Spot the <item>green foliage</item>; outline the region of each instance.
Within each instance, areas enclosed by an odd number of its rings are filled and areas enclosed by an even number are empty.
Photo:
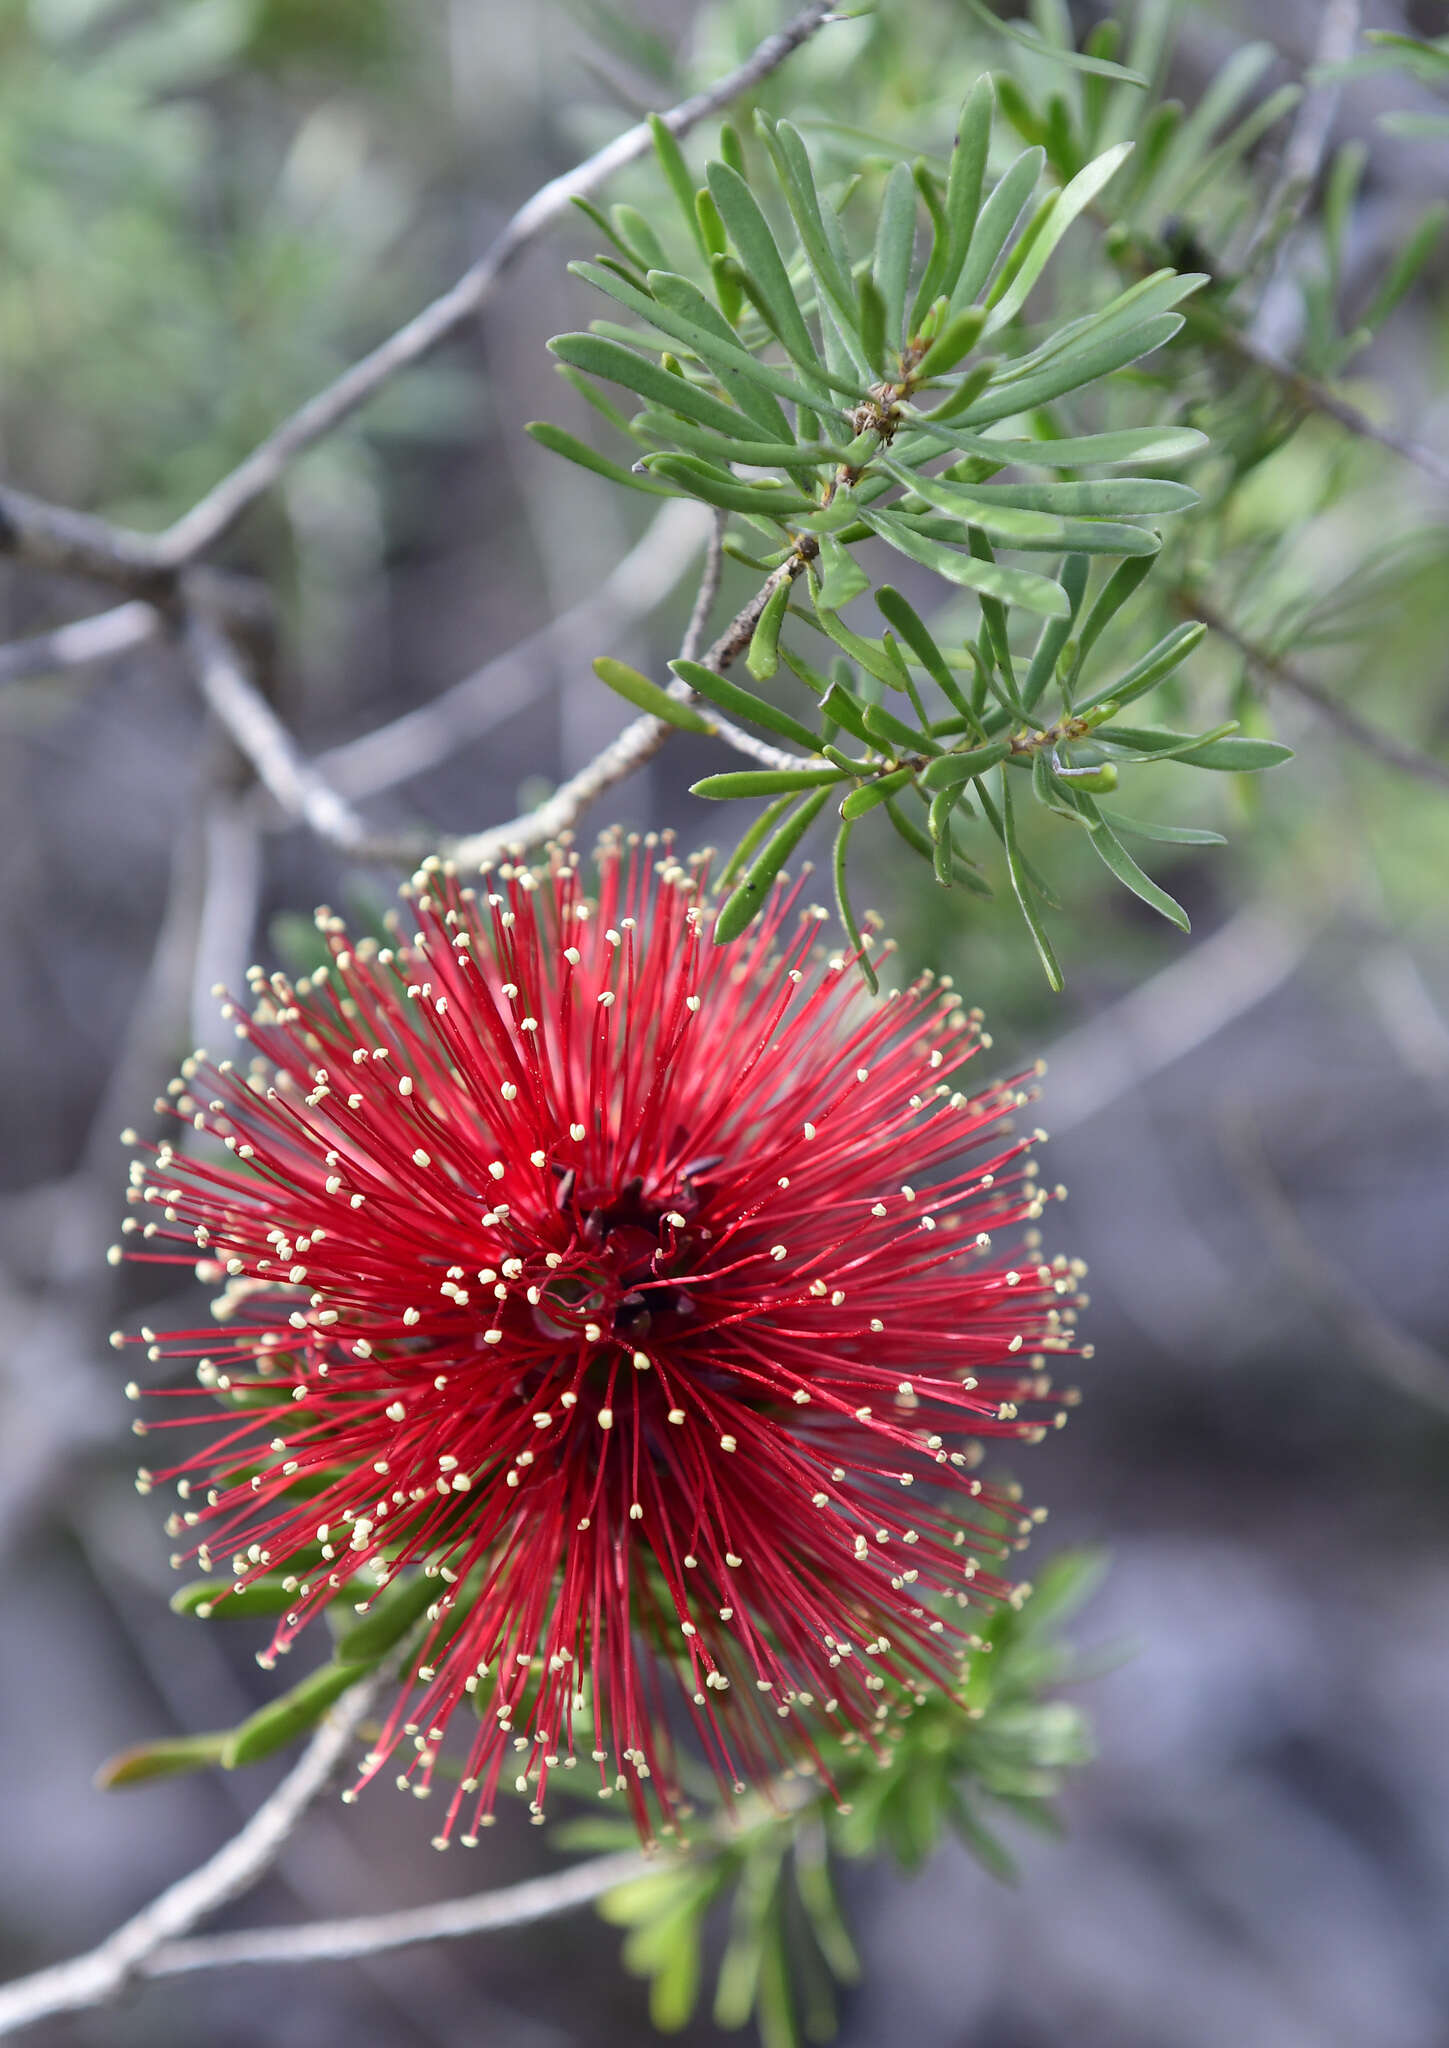
[[[743,931],[828,795],[840,823],[834,865],[846,928],[857,929],[844,868],[851,826],[875,816],[924,852],[940,885],[985,886],[963,851],[973,838],[994,841],[1049,981],[1061,983],[1042,917],[1051,896],[1016,840],[1022,801],[1077,833],[1115,881],[1184,929],[1186,915],[1124,849],[1093,798],[1163,763],[1254,771],[1288,756],[1264,741],[1230,741],[1231,723],[1198,737],[1116,724],[1116,714],[1172,677],[1203,636],[1183,624],[1123,668],[1097,645],[1162,548],[1165,526],[1199,505],[1197,492],[1160,472],[1202,454],[1206,437],[1168,417],[1079,433],[1061,408],[1105,402],[1100,391],[1182,333],[1186,305],[1211,279],[1161,262],[1088,310],[1028,325],[1043,273],[1090,212],[1122,239],[1117,199],[1135,142],[1071,134],[1012,157],[992,183],[992,90],[984,78],[969,92],[942,178],[927,161],[892,167],[873,210],[863,206],[859,169],[841,185],[822,178],[801,133],[788,122],[756,119],[757,164],[710,163],[693,205],[679,148],[661,142],[660,165],[680,217],[673,253],[626,208],[604,223],[616,254],[571,268],[621,311],[550,344],[569,372],[642,401],[631,417],[608,408],[635,453],[626,467],[544,426],[532,430],[549,445],[596,471],[702,500],[740,522],[740,540],[780,567],[762,593],[746,655],[752,680],[769,685],[783,662],[795,680],[782,703],[715,678],[724,661],[676,665],[676,672],[735,720],[791,741],[800,766],[710,774],[694,793],[726,802],[812,791],[757,840],[716,927],[721,940]],[[876,570],[878,543],[975,607],[941,634]],[[1205,139],[1242,89],[1232,78],[1196,131]],[[825,640],[828,677],[797,651],[800,632]],[[1142,97],[1117,65],[1094,58],[1088,71]],[[845,611],[873,590],[884,629]],[[1032,127],[1028,101],[1014,87],[1006,102],[1018,128]],[[1188,182],[1181,148],[1164,174]]]
[[[999,1609],[984,1627],[954,1694],[935,1695],[884,1723],[877,1745],[826,1745],[819,1768],[834,1794],[803,1776],[783,1785],[777,1810],[753,1800],[698,1824],[689,1843],[661,1854],[660,1867],[608,1894],[598,1910],[625,1932],[624,1966],[650,1981],[652,2018],[663,2030],[682,2028],[696,2009],[715,1952],[711,1933],[725,1934],[714,1972],[713,2017],[718,2025],[740,2028],[753,2017],[768,2048],[795,2048],[801,2039],[827,2039],[836,2025],[832,1984],[850,1984],[859,1972],[857,1956],[835,1890],[837,1862],[888,1855],[906,1870],[918,1869],[950,1830],[994,1878],[1014,1881],[1016,1861],[996,1830],[1000,1818],[1052,1832],[1052,1803],[1063,1771],[1088,1761],[1091,1747],[1082,1716],[1052,1692],[1072,1675],[1072,1659],[1056,1631],[1090,1593],[1101,1571],[1100,1559],[1083,1552],[1057,1557],[1024,1607]],[[567,1829],[577,1846],[620,1848],[631,1838],[628,1823],[591,1819]]]

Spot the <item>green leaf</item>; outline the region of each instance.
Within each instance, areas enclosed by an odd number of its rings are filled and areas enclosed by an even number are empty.
[[[1026,674],[1021,691],[1023,706],[1028,712],[1034,707],[1052,680],[1082,603],[1090,570],[1089,558],[1083,554],[1067,555],[1058,576],[1070,602],[1070,616],[1065,619],[1048,620],[1043,627]]]
[[[747,653],[746,667],[756,681],[768,680],[776,673],[779,663],[778,645],[781,626],[790,598],[791,580],[784,576],[772,590],[756,624]]]
[[[1166,313],[1063,354],[1033,374],[993,383],[974,404],[959,416],[963,426],[982,426],[1012,415],[1027,413],[1050,400],[1082,388],[1156,350],[1181,330],[1183,315]],[[929,423],[917,417],[912,424],[925,426]]]
[[[908,846],[928,863],[934,866],[935,849],[928,835],[920,830],[904,813],[894,798],[888,798],[884,806],[888,818],[897,833]],[[955,878],[964,883],[975,894],[989,898],[993,894],[989,887],[959,853],[953,853]]]
[[[652,495],[672,497],[675,493],[605,457],[562,428],[545,421],[536,421],[525,424],[525,432],[545,448],[617,484]]]
[[[739,937],[757,916],[778,873],[817,816],[828,798],[828,788],[820,788],[807,795],[800,804],[771,835],[721,909],[714,928],[714,944],[728,943]]]
[[[1034,541],[1046,546],[1062,546],[1066,530],[1061,519],[1026,510],[1018,510],[1008,502],[1001,504],[984,495],[984,486],[966,487],[943,476],[927,476],[883,456],[878,467],[930,506],[977,526],[1007,546],[1023,546]]]
[[[221,1764],[229,1736],[225,1731],[195,1735],[163,1738],[131,1746],[109,1758],[95,1773],[94,1784],[98,1790],[126,1789],[155,1779],[180,1775]]]
[[[993,82],[989,73],[983,73],[977,80],[963,105],[949,167],[944,211],[948,230],[948,247],[938,288],[949,298],[953,297],[975,230],[988,155],[994,104]]]
[[[1041,512],[1084,517],[1123,517],[1164,516],[1191,508],[1199,501],[1196,493],[1186,486],[1166,480],[1130,477],[1038,483],[1011,482],[1003,484],[985,482],[974,487],[980,502],[989,505],[997,503]]]
[[[1159,843],[1200,846],[1228,844],[1222,834],[1206,829],[1170,826],[1128,816],[1114,808],[1110,809],[1099,804],[1098,811],[1117,830]]]
[[[1161,465],[1197,454],[1209,445],[1207,436],[1195,430],[1172,428],[1130,428],[1095,435],[1033,440],[974,436],[959,430],[952,435],[952,442],[967,452],[1006,466],[1031,466],[1055,469],[1091,465],[1108,466],[1129,461]]]
[[[638,209],[626,204],[618,204],[613,209],[613,218],[617,229],[639,260],[639,267],[645,270],[668,267],[668,256],[652,225]]]
[[[940,650],[925,624],[903,596],[891,586],[885,584],[876,593],[876,605],[887,621],[907,644],[956,711],[975,724],[966,699]]]
[[[1433,253],[1449,220],[1449,205],[1438,200],[1425,211],[1405,242],[1397,251],[1369,306],[1360,317],[1357,325],[1371,332],[1376,330],[1404,298]]]
[[[949,316],[912,373],[912,382],[917,385],[951,371],[974,346],[983,329],[985,314],[979,306],[968,306]]]
[[[819,558],[822,580],[817,602],[833,613],[870,588],[870,580],[851,553],[832,535],[823,535],[820,541]]]
[[[772,803],[756,818],[736,846],[717,878],[717,886],[723,890],[748,863],[795,800],[794,792],[787,792]]]
[[[220,1759],[226,1769],[240,1768],[260,1760],[311,1729],[331,1705],[369,1673],[370,1665],[333,1662],[323,1666],[279,1698],[252,1715],[227,1736]]]
[[[870,272],[862,271],[857,283],[857,323],[862,346],[868,363],[877,377],[884,378],[887,370],[886,351],[887,312],[884,299]]]
[[[786,266],[764,215],[744,179],[726,164],[712,163],[706,168],[709,188],[742,261],[770,311],[771,322],[791,357],[800,365],[817,372],[823,367],[791,286]]]
[[[1208,629],[1199,622],[1191,621],[1175,627],[1115,683],[1100,690],[1075,708],[1082,715],[1109,700],[1124,705],[1145,694],[1178,668],[1202,641]]]
[[[811,754],[818,753],[819,737],[787,713],[729,679],[692,660],[681,658],[670,662],[672,671],[698,693],[706,697],[731,717],[761,726],[793,741]],[[769,602],[783,596],[788,599],[790,584],[785,581],[778,585]]]
[[[1279,765],[1292,757],[1293,750],[1278,743],[1245,736],[1208,736],[1196,741],[1193,736],[1164,730],[1122,728],[1114,723],[1102,730],[1101,736],[1142,755],[1171,756],[1189,765],[1225,772],[1257,772]]]
[[[1101,57],[1082,53],[1046,40],[1035,31],[1012,19],[999,16],[982,0],[964,0],[964,4],[977,18],[1009,39],[1039,56],[1059,63],[1067,68],[1117,81],[1131,86],[1146,89],[1151,82],[1136,71]]]
[[[906,295],[913,256],[917,216],[915,185],[907,164],[897,163],[887,182],[879,215],[873,265],[874,280],[883,303],[886,335],[893,346],[899,347],[903,329]]]
[[[1069,601],[1059,584],[1034,573],[982,562],[922,536],[900,518],[862,506],[861,518],[902,554],[922,564],[952,582],[1041,615],[1062,616],[1069,614]]]
[[[1100,634],[1135,592],[1149,572],[1151,562],[1135,559],[1122,562],[1110,576],[1089,610],[1078,636],[1075,670],[1079,673]],[[1110,697],[1111,691],[1102,694]]]
[[[1006,766],[1000,767],[1001,803],[1001,828],[1009,877],[1018,906],[1026,923],[1050,987],[1059,994],[1064,986],[1064,981],[1031,892],[1017,842],[1010,779]]]
[[[632,667],[611,657],[600,656],[593,663],[594,672],[609,688],[642,711],[681,729],[709,734],[716,731],[715,725],[694,707],[675,698]]]
[[[1005,760],[1012,751],[1009,740],[1000,740],[975,748],[943,755],[927,764],[920,776],[921,788],[934,793],[958,789],[966,782]]]
[[[851,824],[893,796],[911,782],[915,772],[912,767],[906,766],[860,784],[842,800],[839,809],[841,819]]]
[[[850,821],[844,821],[836,837],[833,859],[833,874],[837,912],[842,926],[857,957],[857,962],[872,994],[878,993],[879,978],[868,956],[848,893],[846,875],[848,848],[853,827]]]
[[[1040,146],[1021,152],[998,181],[977,217],[951,298],[953,310],[970,304],[981,293],[1026,203],[1035,191],[1046,158]]]
[[[814,789],[849,779],[843,770],[833,767],[803,767],[797,770],[783,770],[762,768],[725,772],[708,776],[691,786],[691,794],[710,800],[731,800],[750,797],[775,797],[782,793]]]
[[[254,1580],[235,1591],[232,1579],[217,1579],[195,1582],[181,1588],[171,1598],[169,1603],[172,1613],[193,1614],[206,1618],[214,1612],[222,1618],[241,1618],[285,1612],[295,1604],[298,1596],[295,1584],[289,1586],[281,1576],[266,1576]]]
[[[996,304],[986,323],[985,332],[991,334],[1009,322],[1017,314],[1067,230],[1082,212],[1092,203],[1130,154],[1133,144],[1125,141],[1114,146],[1086,165],[1057,195],[1049,217],[1007,291]]]
[[[708,261],[709,251],[696,212],[694,183],[676,138],[660,116],[651,112],[647,117],[659,162],[682,215],[703,259]]]
[[[866,706],[863,716],[865,725],[873,741],[893,751],[903,750],[914,753],[935,753],[940,751],[938,743],[922,731],[914,728],[881,705]]]
[[[818,592],[815,597],[816,617],[823,631],[868,674],[891,689],[904,692],[907,678],[902,667],[898,667],[883,643],[858,634],[844,624],[833,610],[823,604]]]
[[[814,501],[793,488],[761,479],[747,482],[735,479],[699,457],[664,453],[647,457],[649,468],[697,498],[722,509],[763,515],[784,524],[795,514],[814,509]]]
[[[1146,874],[1122,845],[1090,798],[1084,797],[1078,800],[1090,824],[1090,838],[1094,849],[1108,869],[1137,897],[1184,932],[1190,932],[1190,920],[1180,904]]]
[[[564,361],[592,375],[620,385],[669,410],[680,412],[734,440],[744,423],[739,412],[691,383],[617,342],[599,335],[579,333],[551,338],[547,347]]]

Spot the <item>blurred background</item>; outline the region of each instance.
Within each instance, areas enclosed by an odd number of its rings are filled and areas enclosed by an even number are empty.
[[[1077,1632],[1112,1653],[1083,1690],[1101,1757],[1067,1789],[1065,1844],[1022,1843],[1023,1882],[1005,1890],[954,1850],[908,1881],[872,1866],[846,1879],[867,1973],[844,2003],[844,2048],[1442,2048],[1449,2043],[1449,772],[1449,558],[1443,486],[1372,439],[1313,416],[1235,473],[1228,511],[1195,540],[1236,621],[1430,766],[1396,770],[1217,641],[1194,660],[1193,702],[1289,740],[1298,758],[1266,779],[1191,777],[1195,821],[1227,830],[1227,849],[1161,848],[1158,869],[1194,915],[1190,941],[1040,841],[1066,902],[1052,929],[1069,987],[1050,996],[1010,906],[958,900],[877,839],[859,884],[915,962],[947,968],[990,1015],[1001,1062],[1047,1053],[1048,1170],[1072,1189],[1051,1243],[1090,1260],[1092,1360],[1083,1409],[1022,1475],[1052,1512],[1040,1545],[1101,1544],[1112,1568]],[[160,1515],[136,1495],[121,1364],[103,1337],[153,1299],[103,1261],[122,1209],[121,1125],[139,1123],[182,1052],[213,1030],[212,983],[297,957],[316,901],[375,916],[397,877],[339,860],[269,808],[205,713],[183,660],[133,608],[79,643],[0,664],[0,1965],[8,1975],[86,1946],[230,1833],[268,1773],[97,1793],[90,1775],[109,1752],[151,1734],[226,1725],[267,1696],[251,1630],[174,1619]],[[538,183],[744,53],[783,13],[765,0],[513,6],[475,0],[0,0],[0,474],[19,489],[149,530],[178,515],[288,411],[453,279]],[[536,244],[478,325],[295,465],[218,557],[271,586],[281,623],[263,681],[293,731],[376,825],[468,831],[507,817],[588,759],[623,721],[587,664],[608,651],[661,676],[689,610],[706,522],[681,505],[637,548],[652,506],[566,465],[521,433],[539,415],[588,431],[542,344],[595,312],[563,266],[596,242],[582,219]],[[454,1943],[355,1966],[197,1977],[35,2033],[48,2044],[565,2048],[646,2038],[645,1992],[618,1969],[618,1935],[585,1913],[507,1939]],[[938,146],[974,73],[1020,56],[954,0],[894,0],[822,34],[763,94],[820,143],[853,128]],[[413,1806],[385,1795],[316,1810],[238,1924],[423,1902],[553,1865],[548,1833],[502,1824],[470,1858],[435,1856]],[[1432,80],[1384,69],[1324,100],[1331,152],[1357,140],[1365,167],[1332,287],[1351,327],[1449,174],[1449,145]],[[1449,275],[1438,251],[1350,368],[1353,402],[1449,457]],[[1252,37],[1271,39],[1249,105],[1314,64],[1330,10],[1311,0],[1180,7],[1168,85],[1191,108]],[[685,734],[608,803],[607,815],[705,840],[720,818],[685,792],[711,753]],[[1312,360],[1317,198],[1267,283],[1253,332],[1266,348]],[[0,556],[0,641],[27,643],[116,600]],[[1286,122],[1170,225],[1213,257],[1276,174]],[[1238,433],[1255,400],[1206,366],[1194,402]],[[1449,8],[1369,3],[1364,26],[1442,35]],[[658,204],[642,170],[608,195]],[[752,586],[731,568],[719,617]]]

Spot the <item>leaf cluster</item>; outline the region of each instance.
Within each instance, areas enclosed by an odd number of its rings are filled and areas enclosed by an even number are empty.
[[[995,90],[985,77],[969,93],[945,168],[895,163],[861,235],[856,176],[828,188],[797,129],[758,117],[750,144],[728,127],[699,187],[662,124],[656,130],[661,170],[677,205],[676,255],[636,208],[591,213],[611,251],[573,269],[625,313],[551,342],[565,375],[640,453],[627,467],[551,425],[530,430],[555,451],[636,490],[695,497],[730,517],[729,551],[766,578],[745,660],[754,689],[721,675],[724,664],[674,663],[677,680],[740,724],[789,742],[799,763],[717,773],[694,785],[701,797],[765,802],[723,871],[732,888],[716,929],[723,940],[746,928],[782,864],[828,806],[836,814],[834,867],[841,918],[872,978],[847,878],[853,828],[873,813],[929,865],[941,886],[991,893],[977,850],[993,846],[1052,986],[1062,981],[1042,915],[1055,899],[1020,842],[1023,804],[1073,827],[1115,880],[1184,929],[1187,916],[1124,847],[1124,834],[1200,845],[1216,834],[1140,822],[1103,804],[1125,768],[1263,769],[1289,750],[1236,732],[1232,720],[1203,733],[1132,724],[1120,715],[1173,674],[1202,637],[1187,621],[1117,673],[1092,658],[1105,630],[1142,583],[1163,545],[1162,525],[1197,504],[1196,493],[1164,472],[1202,452],[1203,434],[1172,422],[1076,433],[1062,408],[1170,343],[1207,275],[1160,264],[1091,311],[1033,326],[1025,309],[1067,231],[1107,204],[1134,149],[1130,138],[1096,149],[1105,118],[1021,150],[993,174]],[[932,630],[905,592],[874,573],[884,545],[904,582],[948,598],[949,636]],[[681,705],[616,662],[597,665],[604,681],[679,724]],[[1030,126],[1019,93],[1005,101],[1016,127]],[[843,614],[870,593],[877,618]]]

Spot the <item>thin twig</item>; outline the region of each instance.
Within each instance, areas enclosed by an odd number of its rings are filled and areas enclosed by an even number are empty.
[[[203,617],[191,616],[184,634],[195,665],[198,684],[208,705],[256,771],[259,778],[286,812],[299,817],[327,842],[348,851],[362,850],[368,837],[364,821],[304,757],[290,733],[248,677],[236,650],[221,629]]]
[[[593,1858],[554,1873],[482,1893],[419,1907],[292,1926],[257,1929],[172,1941],[156,1949],[141,1968],[148,1977],[165,1977],[228,1966],[355,1959],[428,1942],[530,1925],[590,1903],[616,1887],[658,1868],[658,1862],[639,1851],[624,1851]]]
[[[114,1997],[144,1969],[157,1950],[188,1932],[198,1921],[255,1884],[281,1852],[299,1819],[324,1788],[344,1755],[375,1688],[370,1680],[348,1692],[318,1728],[298,1763],[240,1831],[211,1858],[167,1889],[89,1953],[0,1987],[0,2035],[13,2033],[55,2013],[93,2008]]]
[[[190,561],[224,534],[256,498],[270,488],[294,458],[361,407],[401,370],[415,364],[479,313],[506,269],[543,230],[567,213],[575,197],[588,197],[620,169],[647,154],[654,144],[649,126],[642,122],[536,192],[513,216],[482,257],[451,288],[305,404],[155,542],[158,559],[175,568]],[[661,115],[673,135],[682,136],[762,81],[823,26],[831,11],[831,0],[812,0],[787,26],[765,39],[735,71]]]
[[[106,611],[0,647],[0,685],[80,667],[124,653],[153,639],[161,629],[161,614],[145,600],[133,599]]]
[[[1307,204],[1316,183],[1337,114],[1341,89],[1337,77],[1320,76],[1301,100],[1274,181],[1243,254],[1240,269],[1248,277],[1261,262],[1268,261],[1265,287]],[[1360,0],[1325,0],[1311,69],[1318,73],[1348,60],[1356,44],[1362,13]]]
[[[1309,704],[1359,750],[1372,755],[1394,768],[1440,788],[1449,787],[1449,765],[1366,722],[1304,671],[1246,637],[1195,587],[1177,593],[1181,607],[1233,646],[1262,680],[1287,690]]]
[[[455,842],[444,850],[462,868],[496,860],[512,850],[538,846],[570,827],[596,798],[626,779],[654,757],[673,728],[666,721],[644,714],[630,723],[617,738],[540,806],[506,823]],[[786,562],[768,576],[755,596],[743,607],[701,661],[703,666],[722,674],[748,645],[771,594],[781,581],[793,581],[814,551],[813,537],[808,536]],[[717,721],[721,734],[737,746],[742,738],[750,742],[751,757],[760,758],[753,737]],[[782,750],[768,749],[773,765],[798,766],[798,757],[785,755]]]
[[[1253,1112],[1239,1103],[1223,1117],[1220,1141],[1239,1182],[1251,1202],[1277,1259],[1356,1358],[1402,1393],[1449,1417],[1449,1362],[1389,1319],[1344,1279],[1340,1264],[1321,1252],[1309,1238],[1290,1199],[1271,1168]]]
[[[713,512],[704,569],[681,645],[680,653],[681,659],[696,660],[707,629],[710,615],[719,593],[723,569],[723,543],[728,515],[717,509]]]

